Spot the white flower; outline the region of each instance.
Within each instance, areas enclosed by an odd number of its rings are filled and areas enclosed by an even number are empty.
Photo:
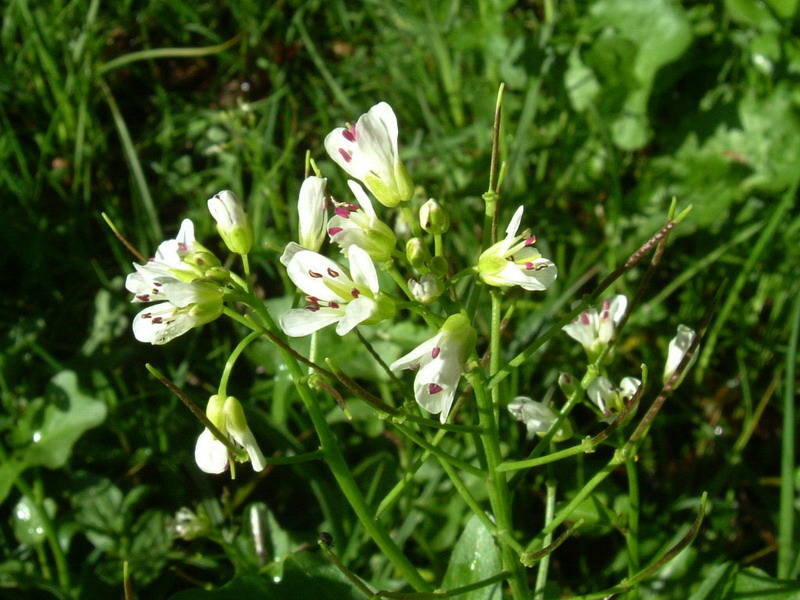
[[[680,323],[677,329],[677,334],[670,342],[668,348],[668,354],[663,377],[663,381],[665,385],[677,369],[694,340],[696,336],[696,332],[692,329]],[[698,354],[696,350],[686,366],[681,377],[675,384],[676,389],[687,373],[697,359]]]
[[[483,252],[479,259],[478,268],[481,279],[490,286],[507,287],[517,285],[529,291],[539,291],[547,289],[557,277],[557,268],[551,261],[543,257],[533,246],[536,237],[530,236],[530,230],[524,230],[520,236],[516,235],[522,220],[523,207],[519,206],[506,230],[506,237]]]
[[[351,176],[361,181],[384,206],[391,207],[410,199],[413,194],[413,184],[407,171],[398,156],[398,127],[396,117],[391,107],[384,101],[372,107],[368,112],[360,117],[355,125],[349,125],[345,128],[337,128],[327,135],[324,142],[326,150],[332,159]]]
[[[600,376],[595,379],[588,387],[586,392],[591,401],[595,404],[603,415],[606,422],[611,422],[624,408],[627,403],[633,398],[642,382],[638,378],[626,377],[622,379],[619,387],[615,387],[607,378]]]
[[[232,252],[243,255],[248,253],[252,247],[254,235],[250,221],[237,197],[232,191],[225,190],[216,194],[207,201],[208,208],[217,225],[217,230],[228,248]]]
[[[221,314],[223,303],[223,288],[213,281],[200,278],[210,269],[219,269],[217,259],[195,240],[191,221],[185,220],[176,239],[163,242],[159,247],[155,256],[144,265],[133,264],[135,271],[126,277],[126,287],[134,296],[131,302],[140,303],[162,301],[141,311],[134,317],[132,328],[137,341],[159,345],[164,344],[195,327],[215,319]]]
[[[527,429],[529,439],[536,434],[542,436],[547,432],[556,420],[558,416],[556,412],[546,404],[531,399],[525,396],[517,396],[508,406],[509,411],[517,421],[524,423]],[[572,428],[568,420],[565,420],[552,439],[556,442],[564,441],[572,436]]]
[[[379,294],[379,282],[373,262],[365,251],[356,246],[352,246],[349,253],[350,271],[318,253],[305,250],[298,251],[291,258],[287,267],[287,273],[296,286],[305,293],[309,304],[303,308],[290,310],[281,317],[280,324],[286,334],[293,337],[305,336],[333,323],[338,323],[336,333],[343,336],[361,323],[374,324],[394,314],[394,304],[390,299]]]
[[[415,400],[427,411],[433,414],[440,414],[440,423],[445,423],[449,414],[460,378],[468,358],[476,343],[476,333],[465,316],[458,314],[449,317],[435,336],[419,345],[415,349],[392,363],[389,368],[393,371],[406,369],[417,370],[414,385]]]
[[[597,358],[614,335],[616,328],[623,316],[627,307],[627,298],[623,295],[616,295],[610,300],[605,300],[600,311],[594,308],[583,311],[573,322],[566,325],[562,328],[567,334],[582,345],[591,359]]]
[[[373,260],[380,262],[390,260],[396,243],[396,237],[390,227],[379,220],[366,193],[357,182],[348,179],[348,184],[356,199],[357,204],[340,205],[335,207],[334,215],[328,222],[328,232],[332,241],[338,244],[346,257],[351,246],[357,246],[366,251]]]
[[[299,193],[298,203],[299,235],[300,246],[311,251],[318,251],[322,245],[326,234],[326,205],[324,195],[327,179],[314,176],[310,176],[304,180]]]
[[[413,299],[424,304],[428,304],[434,301],[441,295],[444,290],[444,285],[439,277],[432,273],[428,273],[417,280],[413,278],[408,280],[409,290]]]
[[[230,396],[223,400],[220,396],[214,395],[209,400],[206,413],[210,421],[219,429],[221,433],[246,450],[254,471],[262,471],[266,465],[264,457],[248,425],[241,405],[236,398]],[[195,459],[199,468],[207,473],[219,474],[226,470],[229,458],[226,446],[213,435],[208,429],[204,429],[198,438],[195,450]]]

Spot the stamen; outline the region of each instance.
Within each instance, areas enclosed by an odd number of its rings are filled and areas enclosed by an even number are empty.
[[[604,320],[604,321],[609,319],[610,314],[608,310],[604,310],[601,315],[601,319]]]
[[[535,265],[531,262],[529,261],[525,263],[525,266],[526,270],[533,270],[534,266]]]
[[[141,295],[137,295],[136,298],[141,301],[143,302],[147,302],[151,299],[150,298],[148,294],[143,294]]]
[[[610,309],[610,301],[608,300],[604,300],[602,306],[604,311],[609,311]]]
[[[334,278],[339,276],[339,272],[336,271],[331,268],[329,268],[328,267],[327,272],[330,276]]]
[[[353,125],[348,128],[345,128],[342,132],[343,137],[350,142],[356,142],[356,132],[355,125]]]
[[[431,383],[430,385],[429,383],[429,394],[431,395],[436,394],[442,391],[443,389],[441,386],[435,383]]]
[[[164,284],[155,280],[153,283],[155,287],[160,287]]]
[[[356,212],[360,209],[359,205],[358,205],[351,203],[345,203],[344,206],[346,208],[350,211],[352,212]]]
[[[526,247],[532,245],[536,242],[536,236],[530,236],[525,240],[524,244]]]
[[[328,307],[331,308],[336,309],[340,308],[340,306],[337,302],[333,301],[329,301],[331,302],[328,302]]]
[[[305,298],[311,305],[315,306],[319,306],[319,300],[317,297],[311,296],[306,296],[306,298]]]
[[[339,216],[343,218],[348,219],[350,218],[350,211],[343,207],[336,207],[334,210],[335,215]]]
[[[187,251],[188,249],[187,245],[185,243],[179,242],[178,245],[178,249],[181,251]]]
[[[349,163],[352,159],[352,155],[348,152],[345,150],[339,147],[338,151],[345,161]]]
[[[353,287],[351,291],[351,296],[352,294],[353,298],[357,298],[360,296],[360,292],[357,288]]]
[[[432,350],[431,355],[433,359],[436,359],[439,355],[441,351],[441,348],[439,347],[434,347]]]
[[[311,312],[315,312],[319,310],[321,308],[317,305],[309,305],[304,307],[305,309],[310,311]]]
[[[309,270],[308,273],[312,278],[322,278],[323,276],[322,274]]]
[[[163,322],[163,318],[161,317],[154,317],[151,321],[155,324],[159,324]]]
[[[152,316],[152,314],[150,313],[146,313],[142,315],[142,318],[147,319],[151,318]]]
[[[332,237],[344,230],[340,227],[332,227],[328,229],[328,234]]]
[[[590,321],[588,315],[586,311],[585,311],[581,313],[580,318],[582,324],[585,325],[589,325]]]

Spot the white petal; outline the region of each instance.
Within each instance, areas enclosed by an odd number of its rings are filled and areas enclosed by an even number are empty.
[[[150,343],[156,345],[162,345],[185,333],[198,324],[198,320],[186,311],[182,311],[167,301],[147,307],[134,317],[132,325],[134,335],[138,341]]]
[[[385,102],[380,102],[372,107],[366,115],[371,119],[376,119],[381,122],[386,131],[387,136],[391,144],[394,154],[397,155],[398,126],[396,116],[393,110],[389,104]]]
[[[620,384],[620,391],[622,397],[626,403],[635,395],[641,383],[639,379],[632,377],[624,377]]]
[[[607,405],[614,400],[614,391],[613,386],[607,378],[600,376],[591,383],[586,390],[587,395],[592,401],[604,414],[608,413]]]
[[[331,277],[328,270],[349,276],[342,267],[329,259],[315,252],[302,250],[294,254],[287,267],[287,273],[295,285],[306,294],[327,301],[337,301],[348,300],[345,298],[341,298],[324,283],[324,279]]]
[[[580,343],[583,347],[588,349],[591,348],[594,342],[596,333],[594,328],[591,324],[584,324],[579,316],[576,320],[562,327],[562,330],[566,332],[569,336]]]
[[[294,255],[298,252],[305,249],[304,247],[300,245],[295,242],[289,242],[286,246],[282,255],[279,260],[284,266],[288,266],[289,263]]]
[[[368,196],[361,186],[356,182],[352,180],[348,180],[348,184],[358,203],[366,215],[369,219],[371,223],[378,219]]]
[[[357,160],[357,148],[355,144],[347,140],[343,137],[344,128],[336,128],[325,137],[324,144],[326,151],[333,161],[349,175],[357,179],[362,179],[368,171],[363,162]],[[350,160],[345,159],[340,150],[343,150],[351,156]]]
[[[524,207],[520,205],[514,214],[506,230],[506,239],[512,238],[516,236],[516,234],[519,229],[524,211]]]
[[[439,414],[441,424],[446,422],[453,403],[456,390],[456,386],[448,386],[439,384],[442,389],[434,394],[430,394],[430,384],[415,380],[414,389],[416,402],[424,409],[431,414]]]
[[[326,235],[325,220],[326,215],[324,193],[327,179],[312,176],[305,179],[300,189],[298,201],[299,229],[299,239],[302,246],[313,251],[318,251]]]
[[[256,440],[249,427],[241,432],[230,429],[230,434],[236,442],[246,450],[250,458],[253,469],[258,472],[262,471],[266,467],[266,462],[264,457]]]
[[[206,473],[219,474],[225,471],[228,465],[228,452],[224,444],[215,438],[208,429],[204,429],[197,440],[195,451],[195,459],[199,468]]]
[[[426,362],[431,359],[431,353],[433,348],[437,347],[440,342],[441,334],[437,334],[432,338],[428,339],[405,355],[394,361],[389,367],[391,371],[396,371],[413,368]]]
[[[358,246],[349,246],[348,259],[350,263],[352,278],[355,283],[366,286],[373,294],[379,293],[379,283],[377,273],[373,262],[368,253]]]
[[[533,262],[533,269],[525,269],[521,271],[525,277],[525,282],[520,284],[522,288],[531,291],[540,291],[548,289],[557,278],[558,271],[556,265],[546,258],[539,258]]]
[[[341,336],[346,334],[359,324],[368,319],[375,313],[377,306],[376,302],[370,298],[362,296],[349,302],[346,307],[344,316],[337,326],[336,333]]]
[[[344,312],[340,309],[333,309],[322,307],[319,310],[313,311],[306,309],[292,309],[280,317],[280,325],[285,334],[292,337],[302,337],[308,335],[342,319]]]
[[[615,325],[619,323],[623,316],[627,307],[628,302],[626,296],[620,294],[613,297],[609,304],[609,313]]]

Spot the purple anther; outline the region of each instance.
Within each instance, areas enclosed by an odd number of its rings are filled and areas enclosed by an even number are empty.
[[[527,238],[524,243],[525,246],[530,246],[536,243],[536,236],[531,236]]]
[[[152,313],[146,313],[142,315],[143,320],[144,319],[150,319],[152,317]]]
[[[608,300],[604,300],[603,302],[602,309],[605,311],[609,311],[610,307],[610,301]]]
[[[352,159],[352,155],[348,152],[345,150],[339,147],[338,151],[345,161],[349,163]]]
[[[142,294],[136,296],[137,299],[143,302],[147,302],[150,301],[150,296],[147,294]]]
[[[354,286],[351,291],[351,296],[352,294],[353,298],[357,298],[359,297],[361,292],[356,288]]]
[[[586,311],[585,311],[581,313],[580,318],[582,324],[585,325],[589,325],[590,321],[588,315]]]
[[[531,262],[529,261],[525,263],[525,266],[526,270],[533,270],[534,266],[535,265]]]
[[[439,347],[434,347],[431,352],[431,355],[433,359],[436,359],[439,355],[441,351],[441,348]]]
[[[429,394],[431,395],[436,394],[442,391],[443,389],[441,386],[435,383],[431,383],[430,385],[429,383]]]
[[[343,207],[338,206],[334,210],[335,215],[339,216],[343,218],[348,219],[350,218],[350,211]]]
[[[348,128],[345,128],[342,132],[343,137],[350,142],[356,142],[356,128],[354,124]]]
[[[328,307],[331,308],[336,309],[340,308],[340,306],[337,302],[333,301],[329,301],[331,302],[328,302]]]
[[[163,322],[163,318],[161,317],[154,317],[151,321],[155,324],[159,324]]]
[[[359,210],[359,205],[351,203],[345,203],[344,205],[346,209],[352,212],[355,212]]]
[[[310,311],[311,312],[315,312],[319,310],[320,308],[319,306],[315,305],[309,305],[304,307],[305,309]]]
[[[309,270],[308,273],[312,278],[322,278],[323,276],[322,274]]]
[[[332,237],[344,230],[340,227],[332,227],[328,229],[328,234]]]
[[[163,283],[156,281],[154,281],[154,286],[159,287],[160,287],[164,284]]]
[[[184,252],[188,250],[188,248],[186,244],[182,242],[179,242],[178,244],[178,248],[180,251],[184,251]]]
[[[311,296],[306,296],[306,300],[313,306],[319,306],[319,300],[317,297]]]
[[[327,270],[328,275],[333,278],[337,277],[339,276],[339,272],[336,271],[329,267]]]
[[[601,320],[605,320],[604,321],[609,319],[610,314],[608,310],[604,310],[601,314]]]

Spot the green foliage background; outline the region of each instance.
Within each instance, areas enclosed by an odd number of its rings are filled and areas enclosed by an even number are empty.
[[[339,191],[345,182],[321,147],[324,134],[384,99],[398,112],[403,157],[424,199],[434,195],[450,208],[455,226],[447,241],[459,256],[471,256],[478,244],[496,89],[506,83],[501,153],[508,166],[501,222],[522,202],[544,253],[559,265],[559,283],[544,296],[518,294],[523,317],[504,345],[509,358],[660,227],[672,196],[695,209],[673,235],[664,263],[632,324],[618,361],[633,375],[643,361],[657,373],[677,323],[697,325],[723,280],[730,284],[694,371],[661,413],[641,455],[643,556],[652,559],[684,533],[702,491],[708,491],[712,509],[695,543],[645,585],[641,595],[653,598],[795,597],[796,588],[775,581],[782,396],[796,366],[786,360],[791,306],[799,291],[797,187],[800,179],[800,53],[796,0],[425,1],[369,2],[320,1],[128,2],[10,0],[0,10],[0,171],[3,267],[0,447],[0,598],[120,598],[123,561],[129,561],[135,587],[142,598],[321,597],[308,579],[342,587],[336,598],[361,597],[312,551],[319,530],[331,531],[343,561],[378,587],[397,587],[396,573],[367,539],[321,464],[274,468],[256,476],[243,471],[235,482],[204,476],[194,465],[192,450],[199,427],[182,405],[145,374],[144,361],[158,365],[201,405],[212,391],[237,334],[228,323],[213,323],[163,347],[142,347],[130,334],[131,307],[122,282],[132,259],[99,217],[103,210],[146,255],[186,217],[194,218],[200,239],[214,239],[204,201],[220,188],[236,190],[256,223],[256,282],[273,310],[289,306],[275,250],[295,236],[295,204],[307,148]],[[393,510],[394,534],[432,581],[457,581],[458,560],[466,561],[477,533],[441,471],[429,463]],[[613,585],[626,575],[624,539],[616,533],[626,500],[623,475],[611,477],[585,508],[589,526],[553,555],[551,597],[585,593]],[[277,354],[267,343],[252,346],[231,384],[267,454],[315,448],[308,424]],[[397,449],[387,428],[354,402],[349,424],[331,401],[330,416],[359,482],[373,504],[383,497],[409,460],[411,448]],[[593,473],[603,457],[590,456],[529,475],[516,499],[515,522],[532,531],[542,520],[544,478],[555,477],[567,495]],[[506,390],[543,398],[563,370],[578,371],[579,349],[562,335],[523,367]],[[327,334],[322,346],[355,376],[382,391],[388,385],[357,344]],[[373,339],[386,356],[398,356],[427,334],[416,323],[400,322]],[[49,511],[66,556],[69,582],[59,580],[35,506]],[[200,515],[196,540],[177,538],[174,514],[185,505]],[[269,542],[260,566],[250,532],[252,511],[261,516]],[[507,452],[526,447],[524,433],[508,420]],[[230,593],[178,592],[207,584],[219,586],[241,574]],[[642,272],[634,270],[617,288],[630,296]]]

